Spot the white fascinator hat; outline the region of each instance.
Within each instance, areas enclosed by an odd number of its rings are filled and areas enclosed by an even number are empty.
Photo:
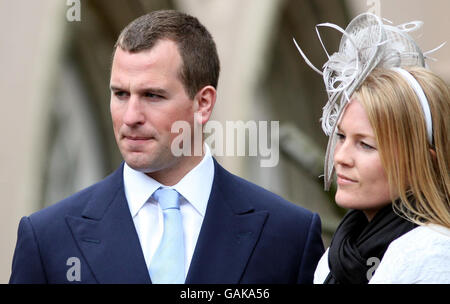
[[[425,60],[429,54],[442,47],[445,43],[430,51],[423,53],[409,33],[415,31],[424,24],[420,21],[414,21],[396,26],[372,13],[363,13],[354,18],[349,24],[345,30],[335,24],[323,23],[316,25],[316,32],[328,59],[321,70],[315,67],[308,59],[295,40],[294,42],[298,50],[305,61],[313,70],[322,75],[328,97],[328,101],[324,107],[321,122],[323,131],[329,138],[324,164],[324,184],[325,190],[329,190],[334,171],[333,158],[337,138],[336,133],[336,128],[347,103],[355,90],[357,90],[374,68],[378,67],[389,68],[397,68],[411,66],[426,67]],[[330,27],[342,33],[341,39],[338,51],[330,55],[324,45],[318,30],[319,27]]]

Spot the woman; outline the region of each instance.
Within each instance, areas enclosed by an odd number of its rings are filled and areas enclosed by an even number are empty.
[[[375,273],[369,283],[450,283],[450,212],[449,197],[450,189],[449,168],[450,96],[449,87],[438,77],[428,70],[421,68],[410,68],[406,70],[413,76],[424,92],[429,105],[432,119],[432,133],[430,142],[426,136],[427,132],[420,103],[409,83],[396,71],[373,71],[358,93],[370,116],[381,148],[380,154],[390,182],[390,192],[401,199],[393,205],[400,215],[419,226],[391,243]]]
[[[345,31],[339,52],[334,54],[326,64],[323,73],[330,99],[324,110],[323,125],[330,138],[327,154],[325,178],[327,188],[334,171],[337,178],[336,202],[340,206],[351,209],[342,220],[335,233],[330,247],[319,262],[314,279],[316,283],[450,283],[450,214],[449,199],[450,187],[449,170],[450,94],[448,86],[438,77],[424,68],[423,54],[403,28],[383,25],[377,16],[364,14],[355,18]]]

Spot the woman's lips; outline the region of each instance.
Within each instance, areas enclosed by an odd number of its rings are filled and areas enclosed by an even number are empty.
[[[341,174],[337,174],[337,181],[338,185],[347,185],[357,183],[357,181],[350,178],[346,176]]]

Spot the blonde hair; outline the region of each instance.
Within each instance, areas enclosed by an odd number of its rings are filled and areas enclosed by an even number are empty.
[[[450,143],[449,139],[450,127],[450,91],[448,85],[440,78],[427,69],[416,68],[405,68],[420,84],[427,98],[431,111],[433,130],[433,144],[428,143],[424,115],[417,96],[413,89],[398,72],[387,69],[374,69],[354,95],[365,108],[376,137],[380,157],[386,173],[390,187],[392,198],[394,209],[402,216],[420,225],[428,223],[438,224],[450,228],[450,208],[449,204],[450,182],[449,172]]]

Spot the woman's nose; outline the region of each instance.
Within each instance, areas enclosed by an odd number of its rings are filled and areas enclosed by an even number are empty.
[[[338,144],[337,142],[334,152],[334,162],[335,168],[337,165],[346,166],[352,166],[354,163],[353,153],[352,151],[351,142],[347,139],[346,139],[342,141],[338,141]]]

